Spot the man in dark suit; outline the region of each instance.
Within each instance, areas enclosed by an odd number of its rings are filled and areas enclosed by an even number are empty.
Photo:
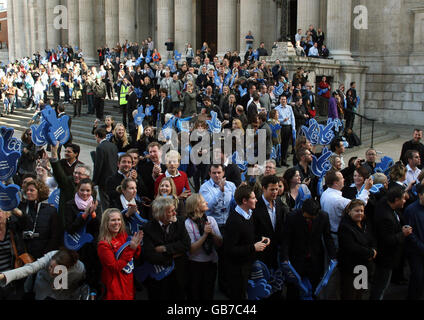
[[[283,206],[281,201],[278,197],[279,184],[279,180],[277,176],[273,175],[271,176],[265,176],[261,181],[263,194],[258,200],[253,216],[256,239],[261,239],[262,236],[269,238],[271,240],[269,246],[262,252],[257,252],[257,259],[266,264],[269,269],[278,269],[278,251],[279,247],[282,243],[282,236],[283,228],[288,212],[287,208]],[[272,296],[278,299],[281,295],[281,291],[276,293]]]
[[[106,140],[107,131],[103,128],[98,128],[95,132],[96,140],[98,144],[95,154],[93,181],[94,185],[97,185],[99,189],[99,193],[102,211],[104,211],[109,208],[109,198],[106,191],[106,182],[108,178],[113,175],[116,171],[116,165],[118,162],[118,150],[116,145]]]
[[[170,99],[168,97],[168,92],[166,88],[161,88],[159,91],[160,96],[159,109],[159,111],[158,109],[161,118],[161,122],[163,126],[165,124],[164,119],[165,121],[165,114],[170,113],[172,112],[172,108]]]
[[[423,131],[420,129],[414,129],[413,135],[413,139],[404,143],[402,147],[400,160],[402,161],[405,166],[408,164],[407,157],[406,159],[406,154],[408,150],[415,150],[419,152],[421,160],[422,159],[424,159],[424,145],[421,141],[423,137]],[[424,161],[422,161],[421,165],[418,166],[419,169],[423,169],[424,165]]]
[[[161,174],[166,172],[167,169],[165,165],[161,163],[162,159],[161,145],[157,142],[153,142],[146,148],[149,153],[149,158],[139,163],[137,171],[140,178],[143,182],[143,189],[141,190],[141,194],[145,195],[148,199],[153,200],[155,196],[154,191],[154,185],[156,180]],[[140,195],[140,191],[138,190],[138,191]]]
[[[117,171],[113,175],[108,177],[106,181],[106,191],[110,201],[119,197],[120,195],[116,190],[117,187],[121,185],[122,181],[127,178],[135,178],[136,181],[137,174],[135,170],[133,172],[132,169],[133,159],[131,155],[127,154],[123,154],[125,155],[120,156],[117,165]]]
[[[309,279],[314,290],[324,274],[325,250],[326,249],[329,259],[335,259],[336,255],[336,251],[334,243],[330,233],[330,226],[328,214],[320,209],[319,203],[312,199],[307,199],[303,204],[302,209],[296,211],[292,214],[288,216],[287,222],[283,230],[283,243],[281,253],[281,261],[290,261],[293,266],[302,278],[305,277]],[[288,290],[287,295],[290,300],[299,298],[299,293],[298,288],[288,284]],[[322,238],[326,246],[324,247]]]
[[[270,269],[273,268],[274,270],[278,268],[277,257],[278,247],[281,246],[283,226],[286,220],[288,213],[287,209],[283,207],[281,200],[276,198],[278,198],[279,180],[277,176],[274,175],[270,176],[264,176],[261,181],[263,194],[258,200],[254,211],[253,218],[255,229],[255,234],[259,240],[262,236],[270,238],[271,243],[264,251],[257,254],[258,259],[266,264]]]
[[[148,289],[148,295],[150,300],[184,300],[185,298],[187,261],[188,262],[186,253],[190,250],[191,241],[186,229],[185,224],[183,219],[177,219],[174,200],[170,198],[159,197],[152,203],[153,219],[144,228],[144,240],[143,249],[145,261],[157,266],[170,267],[174,262],[174,269],[168,276],[159,281],[151,279],[146,280],[146,284]]]
[[[261,108],[260,99],[259,93],[255,92],[252,97],[253,99],[252,103],[251,101],[247,108],[247,116],[249,123],[259,115],[259,108]]]
[[[253,189],[249,186],[243,185],[237,189],[234,196],[237,206],[234,210],[231,210],[228,218],[226,224],[224,236],[224,253],[228,262],[226,265],[226,273],[229,280],[227,293],[230,300],[245,300],[247,297],[247,291],[248,281],[251,271],[252,264],[256,259],[256,253],[265,250],[270,243],[270,239],[262,236],[260,241],[256,242],[254,222],[251,218],[257,202]]]
[[[244,108],[246,111],[249,103],[249,102],[253,96],[256,91],[256,86],[252,84],[248,87],[248,93],[242,97],[240,99],[240,103]]]
[[[370,300],[383,300],[385,292],[390,283],[393,269],[398,265],[401,257],[406,237],[411,236],[413,229],[409,226],[405,226],[402,217],[396,212],[403,208],[406,201],[405,198],[406,194],[402,187],[395,186],[387,191],[386,197],[381,200],[376,207],[374,221],[377,243],[377,249],[376,268],[374,280],[374,284],[371,291]]]

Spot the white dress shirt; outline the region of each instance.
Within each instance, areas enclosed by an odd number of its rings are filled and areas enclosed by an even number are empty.
[[[328,188],[322,195],[320,201],[322,210],[328,213],[332,233],[337,233],[342,216],[343,212],[346,207],[352,200],[342,197],[342,191],[337,190],[332,188]],[[366,205],[369,197],[369,191],[363,188],[363,191],[357,195],[356,199],[362,200]]]
[[[406,179],[404,183],[405,183],[408,187],[411,182],[416,182],[418,179],[419,174],[420,176],[421,170],[416,167],[414,171],[408,164],[406,167],[407,171],[406,175]]]

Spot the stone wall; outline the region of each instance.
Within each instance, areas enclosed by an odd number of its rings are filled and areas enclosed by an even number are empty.
[[[395,66],[385,68],[385,74],[367,73],[367,86],[365,108],[365,114],[369,117],[388,123],[396,123],[416,125],[422,125],[424,121],[424,66],[407,66],[401,67]]]
[[[424,124],[424,55],[420,52],[424,46],[419,47],[413,38],[417,39],[417,34],[421,34],[421,25],[417,22],[421,16],[415,16],[424,13],[424,5],[421,0],[382,0],[370,1],[356,0],[354,4],[361,4],[366,5],[369,11],[369,29],[357,31],[354,37],[359,40],[359,59],[370,68],[366,76],[365,113],[368,117],[376,119],[385,123],[408,124],[418,126]]]

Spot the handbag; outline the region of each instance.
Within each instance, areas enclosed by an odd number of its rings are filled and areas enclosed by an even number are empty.
[[[14,238],[14,234],[13,234],[12,230],[10,230],[10,234],[11,244],[15,258],[14,268],[16,269],[21,267],[27,264],[34,262],[34,258],[29,254],[26,252],[20,255],[18,255],[18,254]]]

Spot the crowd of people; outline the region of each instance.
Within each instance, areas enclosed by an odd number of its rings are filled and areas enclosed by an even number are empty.
[[[302,132],[301,128],[317,116],[313,87],[302,67],[291,78],[279,60],[272,65],[249,55],[242,61],[237,52],[229,52],[222,58],[208,56],[207,43],[198,55],[164,64],[150,38],[140,46],[136,43],[127,43],[112,50],[99,48],[99,67],[87,67],[81,51],[76,54],[67,47],[49,51],[46,58],[24,59],[3,67],[0,73],[6,113],[21,105],[35,110],[34,121],[48,104],[54,107],[59,118],[65,114],[64,102],[74,104],[74,117],[81,117],[82,105],[87,105],[87,114],[97,114],[92,133],[98,144],[91,164],[79,161],[81,147],[71,141],[64,145],[63,159],[60,145],[38,147],[33,143],[30,129],[23,132],[18,170],[13,182],[21,187],[21,204],[10,212],[0,211],[0,299],[80,299],[93,292],[100,300],[133,300],[137,291],[146,289],[149,300],[212,300],[215,296],[215,285],[231,300],[246,300],[253,262],[260,260],[272,271],[289,261],[302,278],[308,278],[314,288],[318,285],[329,262],[336,259],[339,264],[325,295],[346,300],[365,298],[365,290],[354,287],[355,266],[367,266],[371,299],[382,299],[392,279],[398,282],[405,280],[404,267],[407,259],[410,269],[408,299],[421,299],[424,287],[422,250],[424,237],[420,211],[424,205],[424,177],[420,170],[424,149],[421,130],[415,130],[413,139],[403,146],[401,159],[386,175],[375,171],[377,151],[369,148],[364,159],[357,157],[344,161],[345,143],[342,136],[353,128],[353,120],[346,119],[345,130],[339,130],[330,144],[332,169],[326,174],[323,194],[311,167],[313,156],[320,157],[320,152]],[[184,145],[163,154],[162,147],[170,142],[161,130],[171,119],[188,122],[188,128],[175,127],[178,137],[195,130],[204,137],[212,134],[214,121],[219,121],[222,129],[264,132],[266,141],[254,140],[256,154],[265,143],[266,162],[248,166],[251,170],[244,172],[240,165],[231,161],[233,155],[222,148],[195,150],[211,162],[196,164],[182,157]],[[334,91],[330,117],[342,119],[347,106],[354,108],[354,101],[344,103],[351,96],[356,97],[355,82],[348,93]],[[301,299],[301,290],[291,282],[272,293],[269,299]],[[67,289],[55,288],[56,266],[66,266],[70,283]],[[105,97],[114,100],[122,114],[122,122],[104,115]],[[64,247],[69,236],[80,239],[93,238],[76,250]],[[150,111],[137,126],[135,119],[140,104]],[[61,192],[57,209],[46,202],[57,189]],[[321,96],[331,92],[323,79]],[[24,90],[24,94],[8,93],[11,87]],[[276,173],[282,166],[289,167],[282,176]],[[290,145],[294,164],[288,165]],[[382,188],[370,192],[378,183]]]
[[[296,55],[304,57],[323,58],[327,59],[330,55],[330,52],[325,43],[325,34],[320,27],[316,31],[314,25],[310,25],[303,36],[303,30],[300,28],[295,36],[295,41]]]

